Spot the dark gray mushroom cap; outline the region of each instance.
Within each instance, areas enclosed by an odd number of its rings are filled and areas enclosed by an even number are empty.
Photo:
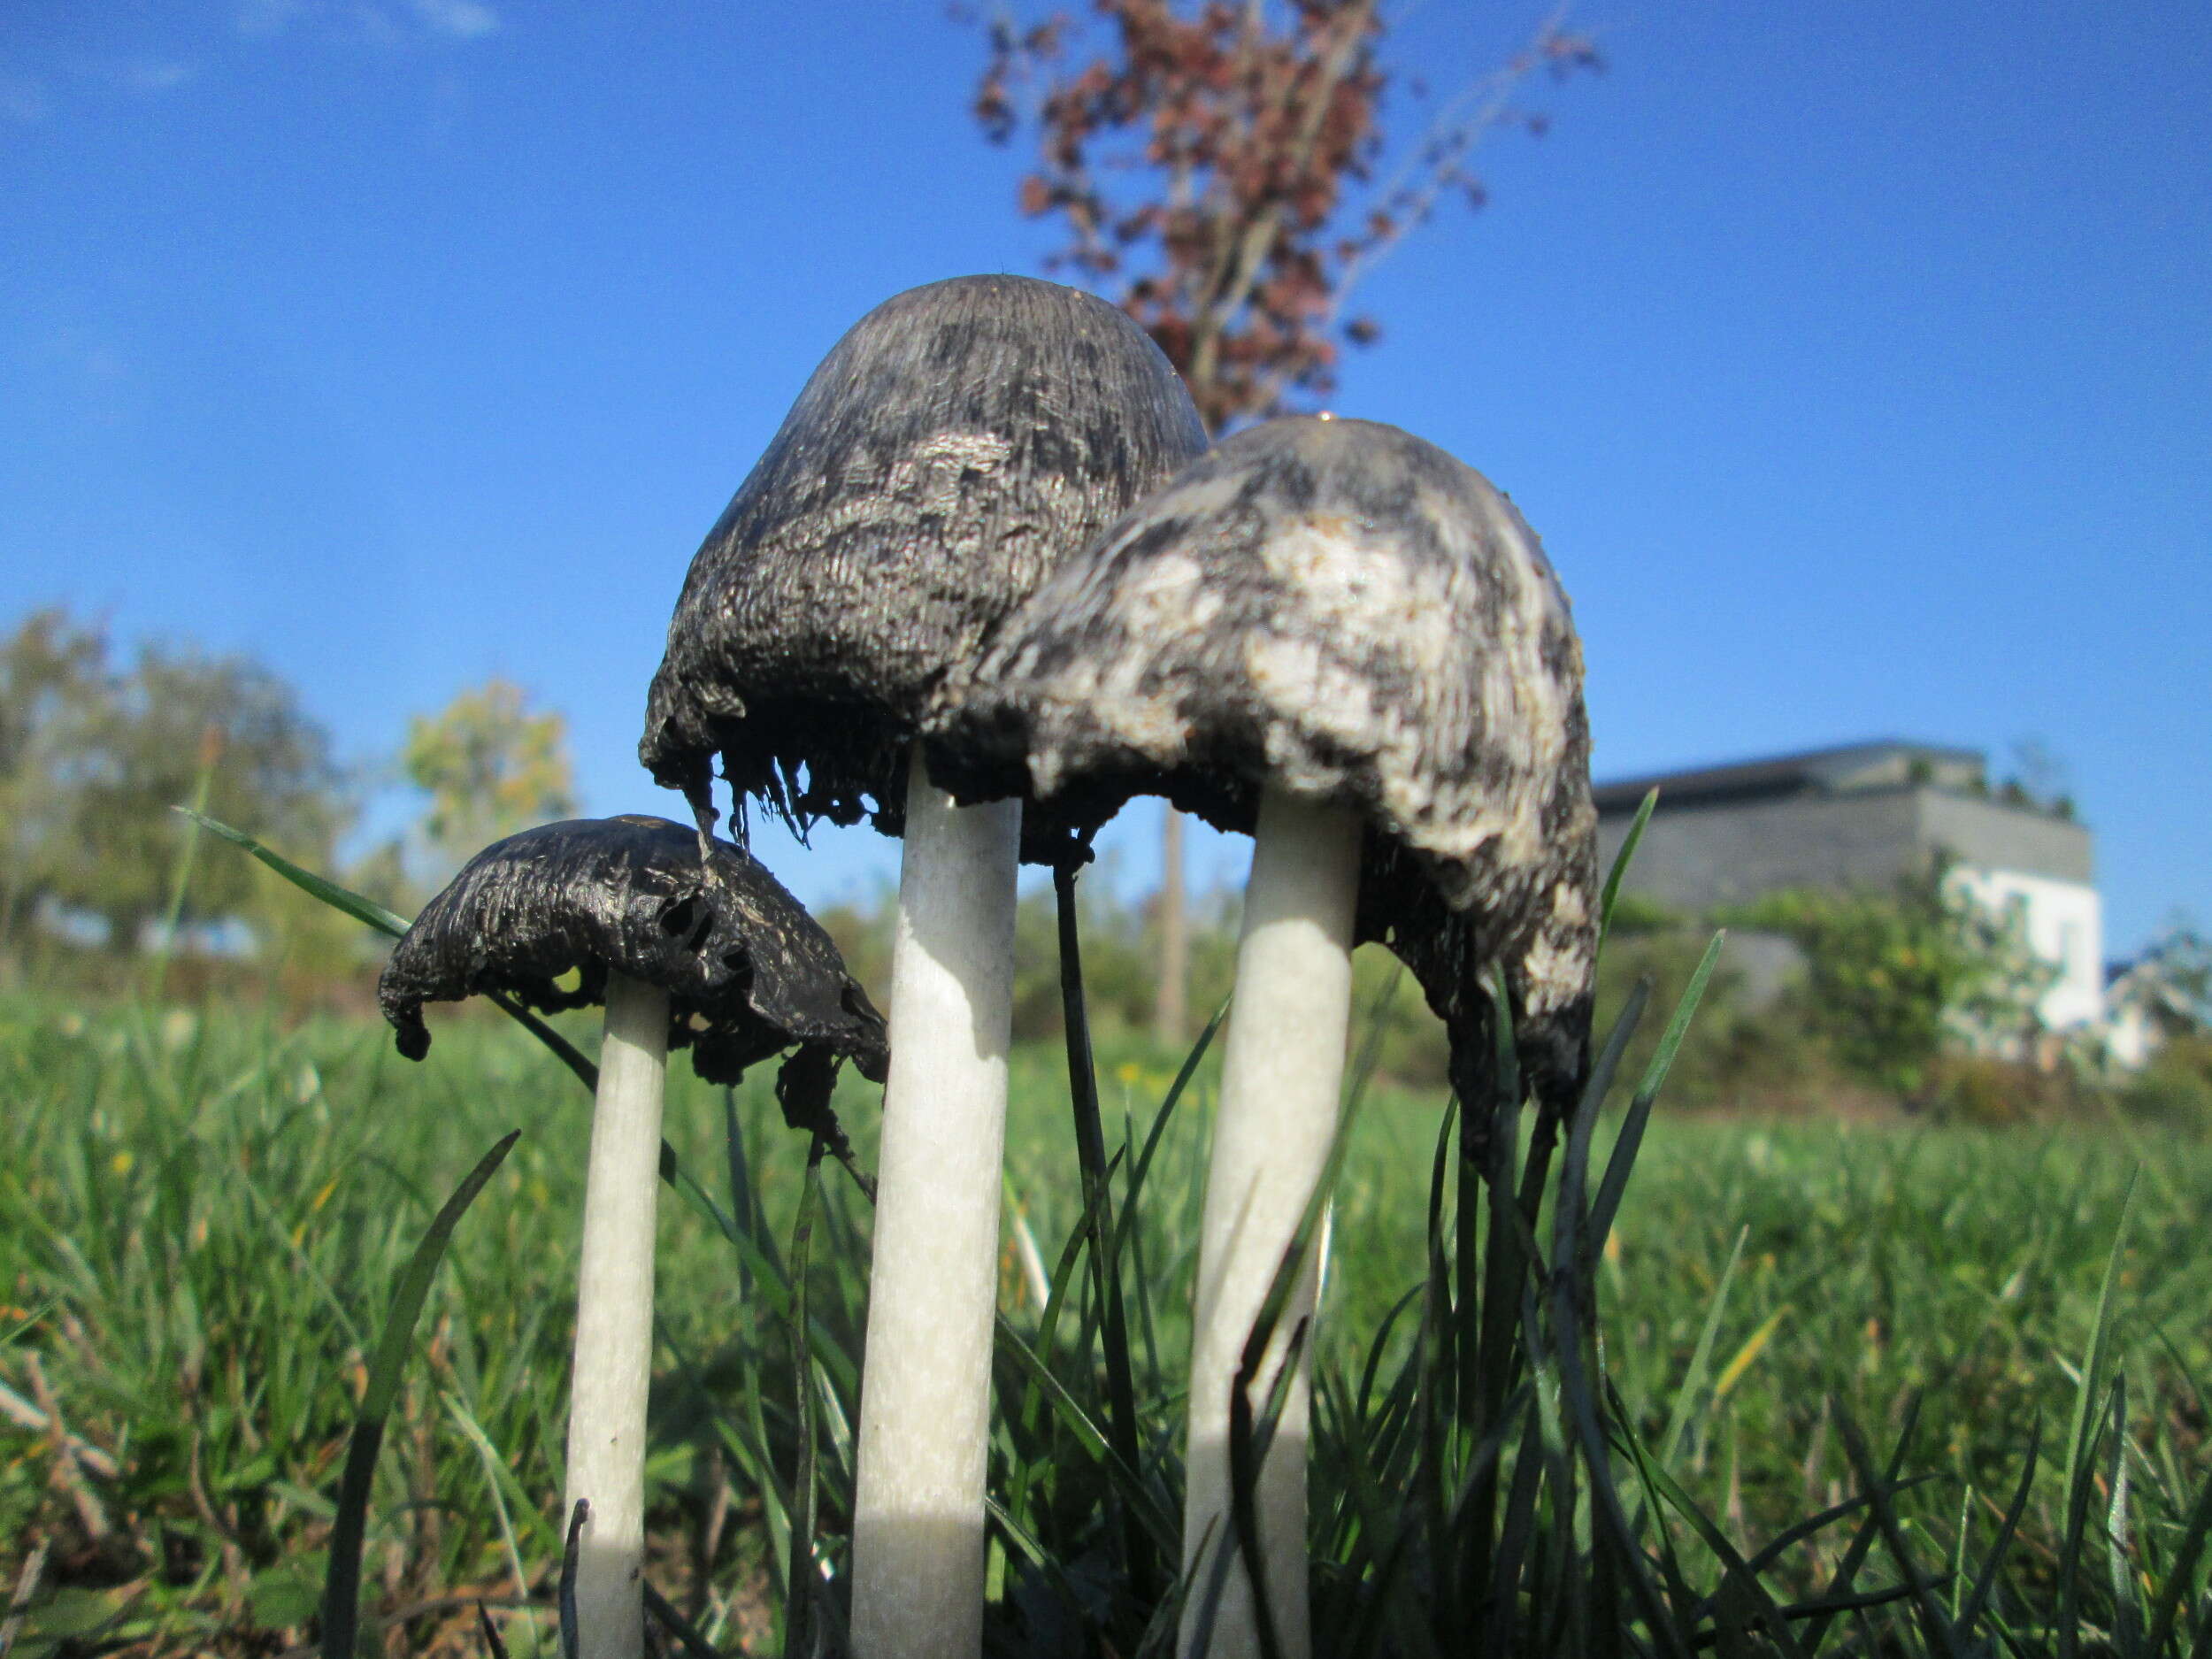
[[[1598,902],[1581,657],[1566,597],[1534,536],[1508,500],[1471,468],[1402,430],[1363,421],[1302,417],[1270,422],[1225,440],[1110,528],[1086,554],[1060,568],[1002,627],[959,699],[947,699],[927,727],[932,772],[964,799],[1029,791],[1079,826],[1096,826],[1135,793],[1158,793],[1225,829],[1251,830],[1262,783],[1355,808],[1369,825],[1358,928],[1403,956],[1453,1029],[1466,1067],[1481,1064],[1482,970],[1504,965],[1527,1063],[1549,1097],[1575,1087],[1585,1067]]]
[[[884,1023],[821,926],[757,860],[726,841],[712,841],[712,878],[703,868],[700,838],[693,829],[655,817],[626,816],[547,824],[498,841],[476,856],[421,912],[395,949],[379,983],[380,1002],[403,1055],[419,1060],[430,1046],[421,1005],[497,990],[543,1012],[603,1003],[610,969],[661,987],[671,995],[671,1047],[691,1047],[695,1071],[711,1082],[735,1082],[749,1065],[797,1045],[806,1053],[851,1059],[863,1075],[881,1081],[888,1064]],[[573,972],[578,987],[565,991],[557,981]]]
[[[814,373],[780,430],[693,560],[651,689],[640,758],[663,785],[683,789],[708,823],[709,757],[718,752],[733,790],[757,796],[801,826],[818,816],[849,824],[869,813],[891,833],[902,826],[907,749],[928,701],[949,669],[974,658],[990,630],[1057,565],[1205,446],[1204,433],[1187,392],[1160,350],[1123,312],[1093,296],[1031,278],[974,275],[900,293],[856,323]]]

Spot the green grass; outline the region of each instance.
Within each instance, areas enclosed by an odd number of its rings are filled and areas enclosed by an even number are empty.
[[[388,1650],[483,1653],[474,1605],[487,1601],[511,1652],[550,1651],[565,1372],[588,1099],[563,1065],[503,1019],[445,1018],[427,1063],[410,1066],[371,1023],[280,1027],[241,1012],[71,1009],[22,995],[0,1002],[0,1600],[37,1554],[37,1587],[14,1652],[278,1652],[311,1640],[342,1465],[393,1291],[440,1204],[503,1133],[524,1134],[451,1237],[389,1419],[368,1513],[364,1615],[414,1612]],[[1578,1363],[1618,1391],[1611,1461],[1657,1592],[1727,1652],[1810,1652],[1814,1618],[1785,1641],[1748,1629],[1757,1605],[1822,1597],[1850,1562],[1856,1593],[1906,1584],[1897,1550],[1931,1587],[1828,1624],[1828,1650],[2087,1652],[2144,1653],[2167,1616],[2175,1655],[2204,1640],[2206,1569],[2189,1547],[2191,1507],[2205,1486],[2212,1151],[2178,1138],[1669,1118],[1661,1104],[1609,1241],[1588,1250],[1600,1341],[1582,1357],[1537,1343],[1497,1478],[1572,1481]],[[864,1289],[866,1206],[834,1164],[822,1165],[805,1276],[813,1458],[803,1471],[787,1278],[808,1148],[782,1127],[764,1074],[733,1100],[746,1168],[733,1171],[722,1094],[682,1077],[667,1121],[694,1197],[663,1188],[652,1578],[705,1639],[725,1650],[781,1651],[787,1584],[824,1584],[806,1565],[808,1485],[835,1582]],[[1125,1261],[1142,1468],[1121,1477],[1103,1449],[1105,1387],[1087,1360],[1088,1280],[1065,1247],[1082,1206],[1062,1055],[1017,1053],[1002,1309],[1051,1385],[1010,1348],[1000,1375],[995,1624],[1040,1653],[1081,1652],[1081,1624],[1125,1618],[1127,1540],[1171,1508],[1199,1159],[1211,1082],[1203,1070],[1161,1135]],[[1424,1434],[1476,1470],[1479,1437],[1425,1401],[1421,1302],[1376,1333],[1449,1244],[1449,1186],[1432,1235],[1430,1194],[1443,1102],[1379,1088],[1348,1146],[1317,1351],[1325,1378],[1314,1478],[1323,1628],[1364,1629],[1379,1572],[1424,1608],[1457,1593],[1432,1533],[1392,1532],[1419,1495],[1363,1484]],[[1602,1517],[1533,1480],[1524,1508],[1501,1486],[1497,1551],[1524,1550],[1523,1616],[1540,1628]],[[1173,1075],[1171,1058],[1131,1047],[1098,1056],[1107,1152],[1141,1142]],[[1853,1511],[1749,1577],[1725,1570],[1803,1518],[1859,1494],[1910,1423],[1903,1490]],[[849,1077],[837,1103],[869,1158],[875,1091]],[[1973,1604],[2033,1444],[2040,1448],[2008,1551]],[[1049,1338],[1032,1285],[1038,1271],[1071,1287]],[[1434,1633],[1385,1621],[1375,1651],[1420,1652]],[[835,1635],[834,1588],[805,1598],[815,1631]],[[1617,1121],[1606,1119],[1589,1154],[1594,1187]],[[1642,1613],[1628,1651],[1668,1646]],[[1693,1604],[1717,1592],[1724,1617],[1698,1626]],[[1554,1274],[1543,1294],[1579,1295],[1573,1274]]]

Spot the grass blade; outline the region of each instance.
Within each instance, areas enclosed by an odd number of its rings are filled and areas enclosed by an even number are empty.
[[[1001,1314],[995,1318],[998,1347],[1016,1362],[1083,1448],[1102,1465],[1124,1502],[1129,1504],[1155,1539],[1172,1543],[1179,1535],[1179,1521],[1164,1512],[1137,1471],[1124,1463],[1115,1451],[1106,1432],[1041,1357]]]
[[[1770,1638],[1788,1654],[1801,1655],[1801,1650],[1784,1625],[1788,1611],[1777,1606],[1760,1582],[1761,1563],[1771,1558],[1764,1555],[1747,1561],[1735,1548],[1723,1529],[1665,1470],[1650,1464],[1642,1471],[1651,1486],[1686,1522],[1724,1569],[1723,1588],[1698,1603],[1694,1612],[1711,1615],[1718,1625],[1725,1626],[1734,1600],[1737,1617],[1767,1624]]]
[[[501,991],[485,993],[490,1001],[534,1035],[569,1068],[589,1093],[596,1094],[598,1084],[598,1068],[561,1034],[536,1015]]]
[[[641,1585],[645,1612],[672,1637],[683,1651],[697,1659],[722,1659],[718,1652],[649,1580]]]
[[[2197,1492],[2182,1539],[2169,1564],[2165,1580],[2154,1604],[2145,1651],[2157,1659],[2173,1636],[2189,1585],[2212,1529],[2212,1477],[2208,1477]]]
[[[1589,1230],[1596,1248],[1601,1252],[1607,1237],[1610,1234],[1628,1180],[1640,1151],[1655,1102],[1655,1096],[1640,1092],[1633,1097],[1623,1120],[1591,1207]]]
[[[1599,947],[1601,953],[1609,933],[1618,893],[1634,855],[1655,810],[1660,791],[1655,787],[1645,795],[1609,872],[1602,889]]]
[[[1843,1500],[1785,1529],[1745,1561],[1745,1569],[1755,1575],[1763,1575],[1791,1548],[1855,1514],[1871,1508],[1864,1495]],[[1896,1483],[1892,1492],[1900,1493],[1927,1484],[1938,1478],[1932,1474],[1925,1474]],[[1698,1609],[1701,1615],[1710,1611],[1710,1598]],[[1658,1481],[1673,1486],[1672,1479],[1660,1472]],[[1801,1603],[1816,1610],[1831,1603]]]
[[[1306,1586],[1281,1586],[1271,1585],[1259,1526],[1257,1486],[1263,1465],[1271,1448],[1276,1428],[1302,1363],[1310,1322],[1302,1317],[1293,1329],[1271,1383],[1268,1399],[1256,1421],[1251,1398],[1280,1310],[1264,1310],[1248,1340],[1230,1394],[1229,1452],[1232,1529],[1237,1557],[1244,1568],[1251,1595],[1260,1659],[1281,1659],[1281,1640],[1273,1599],[1279,1590],[1289,1589],[1303,1608]],[[1306,1566],[1302,1540],[1297,1559]],[[1286,1253],[1285,1270],[1289,1270],[1292,1257]]]
[[[1717,964],[1725,934],[1717,933],[1681,995],[1624,1119],[1591,1209],[1589,1227],[1594,1248],[1601,1249],[1614,1224],[1659,1090],[1684,1039]]]
[[[791,1547],[785,1613],[786,1652],[796,1655],[810,1653],[814,1647],[814,1605],[820,1578],[816,1544],[818,1518],[818,1492],[814,1382],[809,1330],[807,1279],[815,1211],[820,1197],[820,1164],[826,1147],[819,1133],[812,1136],[789,1255],[792,1316],[789,1329],[795,1394],[795,1465],[792,1486]]]
[[[208,832],[243,849],[287,880],[323,902],[395,939],[403,935],[410,925],[407,919],[361,895],[302,867],[277,853],[250,834],[194,809],[180,805],[172,809]]]
[[[1878,1519],[1871,1512],[1832,1573],[1824,1601],[1844,1607],[1880,1530]],[[1904,1462],[1918,1421],[1919,1406],[1916,1395],[1910,1400],[1889,1464],[1878,1481],[1878,1489],[1890,1495],[1903,1491],[1908,1484],[1901,1480]],[[1816,1656],[1832,1624],[1836,1614],[1816,1614],[1806,1634],[1805,1648],[1808,1655]],[[1863,1495],[1870,1506],[1878,1486],[1870,1484]],[[1832,1401],[1832,1409],[1840,1414],[1841,1401]]]
[[[1932,1589],[1941,1580],[1926,1578],[1916,1569],[1893,1501],[1893,1486],[1876,1475],[1867,1444],[1854,1415],[1839,1404],[1836,1418],[1847,1458],[1869,1496],[1874,1519],[1902,1583],[1914,1586],[1914,1601],[1926,1649],[1931,1655],[1939,1654],[1960,1659],[1961,1652],[1955,1632],[1934,1602]],[[1899,1451],[1901,1457],[1905,1437],[1901,1435]]]
[[[1167,1091],[1148,1130],[1143,1145],[1125,1182],[1125,1192],[1110,1253],[1118,1259],[1129,1248],[1138,1217],[1138,1202],[1164,1133],[1208,1050],[1228,1015],[1228,1005],[1225,1002],[1203,1028]]]
[[[1558,1398],[1588,1476],[1594,1549],[1609,1550],[1614,1571],[1644,1615],[1651,1637],[1663,1653],[1686,1653],[1687,1646],[1666,1614],[1665,1601],[1647,1571],[1613,1473],[1609,1445],[1601,1424],[1600,1402],[1585,1367],[1584,1352],[1592,1340],[1590,1300],[1580,1286],[1585,1266],[1596,1257],[1586,1230],[1587,1171],[1595,1119],[1604,1092],[1642,1006],[1641,996],[1632,995],[1600,1064],[1594,1069],[1570,1127],[1555,1202],[1551,1271],[1551,1362],[1556,1370]],[[1532,1309],[1523,1318],[1532,1340],[1537,1324]],[[1566,1481],[1562,1481],[1562,1503],[1571,1503]],[[1774,1634],[1788,1647],[1784,1631]]]
[[[1718,963],[1727,935],[1725,929],[1717,931],[1684,990],[1637,1090],[1637,1098],[1655,1097],[1665,1080]]]
[[[2044,1420],[2038,1416],[2033,1429],[2029,1429],[2029,1453],[2020,1469],[2020,1486],[1998,1527],[1998,1541],[1989,1547],[1989,1555],[1982,1558],[1982,1568],[1973,1577],[1973,1586],[1950,1628],[1961,1641],[1973,1641],[1973,1626],[1982,1622],[1982,1609],[1989,1606],[1989,1598],[1998,1586],[1998,1571],[2013,1546],[2013,1537],[2020,1529],[2020,1519],[2029,1509],[2029,1489],[2035,1485],[2035,1463],[2044,1446]],[[1959,1537],[1964,1539],[1964,1525]]]
[[[580,1644],[575,1589],[580,1555],[580,1534],[591,1511],[588,1500],[579,1498],[571,1512],[557,1589],[558,1640],[562,1659],[580,1659]]]
[[[513,1578],[517,1598],[527,1601],[529,1584],[503,1487],[516,1478],[500,1457],[487,1434],[457,1394],[449,1392],[442,1394],[442,1403],[480,1460],[502,1543]],[[525,1509],[531,1521],[542,1527],[542,1520],[534,1509]]]
[[[173,869],[167,904],[149,975],[149,998],[158,998],[165,987],[168,969],[175,950],[178,931],[198,849],[202,819],[222,748],[220,727],[211,726],[203,731],[199,763],[191,807],[182,810],[189,820]]]
[[[2117,1288],[2136,1183],[2131,1175],[2098,1298],[2090,1346],[2083,1363],[2066,1454],[2062,1486],[2066,1519],[2059,1563],[2060,1585],[2051,1644],[2062,1659],[2073,1659],[2079,1647],[2080,1561],[2088,1515],[2094,1500],[2095,1452],[2103,1415],[2103,1379],[2109,1358]]]
[[[411,925],[407,919],[367,897],[291,862],[248,833],[190,808],[177,805],[172,809],[193,821],[196,826],[244,850],[288,881],[334,909],[393,939],[403,937]],[[491,992],[488,998],[543,1043],[575,1073],[588,1090],[597,1090],[597,1067],[543,1020],[502,993]]]
[[[2130,1471],[2128,1456],[2126,1374],[2123,1371],[2115,1378],[2111,1399],[2106,1485],[2109,1496],[2106,1515],[2107,1557],[2113,1600],[2115,1643],[2123,1655],[2137,1654],[2143,1626],[2139,1596],[2130,1561]]]
[[[1698,1404],[1733,1279],[1750,1232],[1747,1225],[1740,1228],[1727,1263],[1718,1280],[1701,1334],[1674,1399],[1662,1439],[1657,1461],[1663,1466],[1672,1466],[1680,1451],[1682,1440],[1698,1413]]]
[[[333,1526],[322,1611],[324,1659],[352,1659],[357,1629],[361,1562],[373,1482],[386,1423],[401,1383],[417,1323],[455,1227],[520,1136],[518,1129],[502,1139],[480,1160],[432,1221],[401,1279],[368,1372],[367,1384],[349,1441]]]
[[[1061,863],[1054,870],[1065,1049],[1080,1173],[1086,1198],[1085,1228],[1100,1319],[1099,1339],[1108,1385],[1108,1429],[1118,1455],[1133,1470],[1141,1468],[1133,1372],[1118,1256],[1104,1248],[1116,1233],[1083,977],[1073,864]],[[1119,1534],[1132,1594],[1147,1605],[1158,1594],[1156,1563],[1148,1539],[1133,1516],[1125,1512]]]
[[[1578,1229],[1587,1225],[1590,1210],[1586,1178],[1590,1136],[1623,1057],[1646,1008],[1651,989],[1649,978],[1640,978],[1634,984],[1586,1082],[1582,1099],[1571,1131],[1569,1160],[1562,1172],[1556,1214],[1563,1222],[1571,1217]],[[1586,1234],[1555,1235],[1555,1251],[1571,1245],[1577,1263],[1586,1270],[1594,1263],[1602,1247],[1603,1234],[1592,1226]]]

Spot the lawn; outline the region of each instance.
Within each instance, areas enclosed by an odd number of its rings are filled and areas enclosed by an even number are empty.
[[[448,1017],[425,1064],[401,1060],[379,1025],[328,1019],[290,1027],[241,1011],[77,1007],[21,993],[0,1002],[0,1076],[8,1137],[0,1198],[0,1594],[38,1567],[15,1652],[277,1653],[311,1642],[340,1467],[394,1284],[440,1202],[501,1134],[524,1134],[458,1228],[424,1316],[378,1470],[363,1596],[395,1651],[481,1652],[480,1600],[517,1655],[550,1647],[565,1370],[588,1099],[564,1067],[504,1020]],[[2208,1619],[2188,1517],[2205,1482],[2212,1150],[2121,1124],[1984,1132],[1893,1123],[1671,1118],[1662,1100],[1614,1227],[1593,1263],[1601,1363],[1625,1425],[1710,1523],[1638,1521],[1656,1562],[1679,1551],[1686,1580],[1858,1492],[1910,1425],[1897,1492],[1758,1565],[1777,1602],[1820,1595],[1858,1542],[1861,1592],[1898,1584],[1897,1548],[1926,1564],[1925,1592],[1836,1622],[1832,1642],[1942,1651],[2036,1452],[2036,1473],[1974,1629],[2024,1651],[2070,1651],[2083,1632],[2139,1652],[2172,1582],[2180,1645]],[[804,1513],[787,1276],[807,1148],[782,1127],[762,1072],[729,1100],[684,1075],[668,1118],[685,1184],[662,1191],[653,1580],[717,1647],[778,1652],[795,1513]],[[1015,1055],[1002,1305],[1010,1326],[1073,1391],[1070,1406],[1012,1361],[1001,1372],[994,1592],[1037,1652],[1095,1595],[1110,1505],[1071,1409],[1097,1397],[1076,1293],[1057,1330],[1040,1332],[1040,1301],[1080,1210],[1061,1054],[1026,1048]],[[1376,1334],[1430,1264],[1430,1181],[1444,1102],[1376,1085],[1356,1122],[1339,1187],[1317,1352],[1325,1375],[1315,1467],[1318,1601],[1353,1593],[1330,1576],[1372,1515],[1355,1464],[1382,1453],[1388,1382],[1417,1342],[1417,1310]],[[1146,1469],[1171,1496],[1208,1071],[1202,1067],[1163,1130],[1125,1259]],[[865,1204],[835,1165],[824,1165],[805,1276],[821,1546],[835,1578],[865,1275]],[[1132,1046],[1099,1056],[1109,1146],[1140,1148],[1173,1077],[1174,1058]],[[849,1076],[838,1101],[864,1162],[872,1153],[875,1090]]]

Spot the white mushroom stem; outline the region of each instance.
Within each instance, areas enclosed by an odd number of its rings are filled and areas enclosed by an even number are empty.
[[[666,992],[617,972],[610,972],[585,1199],[563,1522],[579,1499],[588,1500],[591,1514],[580,1538],[576,1594],[580,1651],[597,1659],[638,1659],[642,1647],[642,1574],[646,1420],[653,1341],[654,1246],[670,1004]]]
[[[918,755],[910,772],[888,1020],[892,1058],[885,1091],[856,1484],[851,1639],[856,1659],[974,1659],[980,1650],[985,1565],[985,1490],[1001,1202],[1020,803],[1010,801],[961,809],[927,780]]]
[[[1348,810],[1298,799],[1269,787],[1261,801],[1202,1214],[1189,1399],[1183,1558],[1191,1578],[1180,1645],[1188,1653],[1202,1623],[1217,1550],[1237,1554],[1231,1517],[1230,1404],[1247,1340],[1325,1171],[1335,1136],[1349,1021],[1352,933],[1359,874],[1360,821]],[[1310,1415],[1309,1333],[1256,1486],[1256,1514],[1268,1597],[1284,1659],[1308,1659],[1310,1652],[1306,1553],[1306,1459]],[[1229,1569],[1208,1647],[1212,1659],[1246,1659],[1261,1653],[1252,1585],[1240,1560]],[[1256,1423],[1263,1413],[1294,1330],[1315,1310],[1317,1251],[1311,1251],[1248,1394]]]

